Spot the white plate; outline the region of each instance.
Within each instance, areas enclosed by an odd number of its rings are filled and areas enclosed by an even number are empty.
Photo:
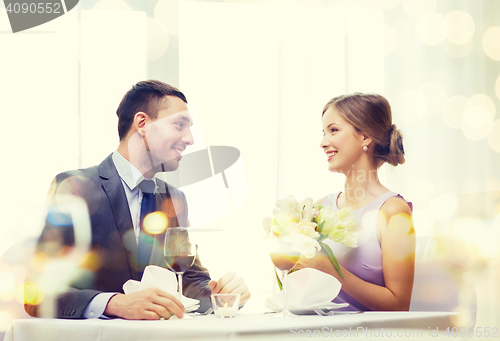
[[[349,306],[349,304],[347,303],[335,303],[331,302],[331,303],[315,306],[313,306],[302,308],[294,308],[292,307],[288,308],[291,313],[298,315],[316,315],[318,314],[314,311],[317,310],[329,311],[343,308]],[[268,304],[268,308],[269,308],[276,312],[280,312],[283,308],[270,307]]]
[[[321,315],[330,316],[337,315],[352,314],[356,314],[363,313],[363,311],[337,311],[333,309],[291,309],[290,312],[296,315],[314,315],[323,316]]]
[[[312,305],[302,308],[305,309],[324,309],[331,310],[343,308],[349,306],[349,304],[347,303],[343,303],[327,302],[327,303]]]

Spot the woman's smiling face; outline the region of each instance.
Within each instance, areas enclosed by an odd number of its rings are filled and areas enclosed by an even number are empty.
[[[324,136],[320,146],[326,154],[328,163],[328,168],[330,171],[339,172],[346,174],[356,168],[356,163],[364,152],[363,147],[364,135],[347,121],[343,117],[334,106],[330,106],[325,112],[322,118],[322,124]]]

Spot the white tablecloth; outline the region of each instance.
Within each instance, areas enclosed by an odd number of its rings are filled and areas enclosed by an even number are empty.
[[[450,325],[450,317],[453,313],[429,312],[367,312],[359,314],[324,316],[301,316],[297,318],[274,318],[272,314],[255,314],[249,315],[241,314],[232,319],[219,319],[213,315],[207,316],[198,316],[190,320],[136,321],[130,321],[118,319],[110,320],[68,320],[46,319],[26,319],[14,320],[6,334],[4,341],[71,340],[116,341],[141,340],[196,339],[202,337],[235,337],[240,336],[247,338],[252,335],[260,339],[267,335],[296,336],[304,335],[308,331],[320,330],[324,335],[337,332],[355,331],[364,335],[368,332],[379,332],[381,328],[403,329],[407,328],[420,329],[427,333],[429,329],[442,329]]]

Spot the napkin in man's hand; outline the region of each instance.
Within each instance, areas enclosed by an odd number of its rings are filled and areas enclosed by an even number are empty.
[[[341,289],[341,283],[334,277],[316,269],[310,268],[305,268],[287,275],[287,298],[288,308],[293,309],[305,309],[326,308],[331,309],[344,307],[349,304],[340,304],[331,302],[339,293]],[[266,299],[266,306],[274,310],[281,310],[284,305],[284,292],[283,290],[272,297]]]
[[[142,279],[140,282],[135,280],[128,280],[123,286],[124,293],[129,294],[144,290],[153,287],[160,289],[178,298],[178,294],[177,287],[178,287],[176,274],[169,270],[155,265],[147,265],[144,271]],[[198,300],[182,296],[181,302],[184,306],[187,312],[193,311],[199,309],[199,302]]]

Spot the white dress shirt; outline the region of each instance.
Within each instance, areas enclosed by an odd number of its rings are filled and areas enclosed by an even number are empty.
[[[136,241],[138,243],[140,228],[140,215],[143,193],[139,190],[138,185],[145,179],[141,172],[127,160],[116,150],[112,155],[113,162],[121,179],[127,198],[135,233]],[[149,180],[152,180],[156,183],[155,178]]]
[[[127,199],[130,211],[136,239],[136,242],[138,242],[140,230],[140,213],[143,194],[138,187],[139,183],[145,179],[141,172],[126,159],[116,150],[112,155],[113,162],[121,179]],[[103,314],[106,307],[109,301],[116,293],[102,293],[95,296],[85,309],[83,313],[83,318],[97,318],[101,317],[106,318]],[[155,178],[152,179],[156,183]]]

